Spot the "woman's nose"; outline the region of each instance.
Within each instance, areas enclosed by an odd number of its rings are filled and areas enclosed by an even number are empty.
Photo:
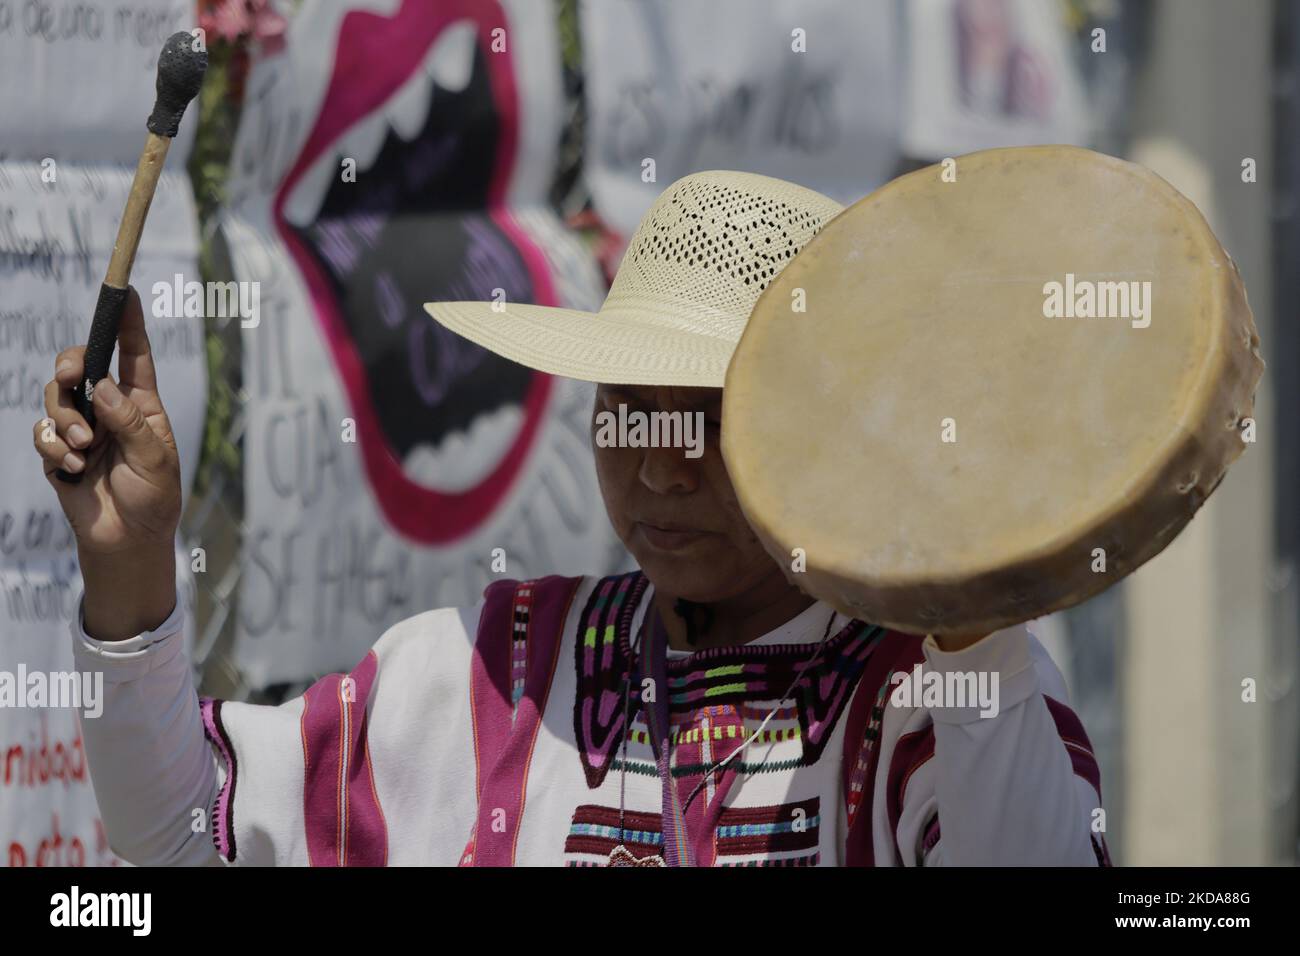
[[[688,458],[684,447],[648,447],[643,449],[639,477],[642,483],[650,490],[660,495],[688,494],[696,490],[699,484],[698,459]]]

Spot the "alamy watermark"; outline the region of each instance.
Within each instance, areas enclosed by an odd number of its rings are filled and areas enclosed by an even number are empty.
[[[224,318],[239,317],[242,328],[256,328],[260,323],[260,283],[256,281],[210,281],[205,283],[197,281],[184,282],[183,274],[174,274],[173,282],[159,281],[152,286],[152,315],[156,318],[201,318],[205,317]]]
[[[1049,318],[1130,318],[1132,328],[1148,328],[1151,322],[1152,283],[1148,281],[1104,281],[1076,280],[1075,273],[1067,273],[1064,282],[1050,281],[1044,284],[1042,291],[1044,295],[1043,316]]]
[[[1000,711],[999,700],[1000,676],[997,671],[942,671],[926,670],[918,662],[911,671],[898,671],[891,676],[890,682],[895,688],[890,695],[891,704],[896,707],[930,708],[978,708],[980,718],[994,718]]]
[[[625,403],[619,403],[616,412],[609,410],[599,411],[595,417],[596,426],[595,441],[598,447],[685,447],[685,458],[697,459],[702,456],[705,426],[704,412],[658,411],[653,412],[629,411]]]
[[[0,708],[24,708],[39,709],[50,708],[81,709],[85,718],[97,718],[103,713],[103,672],[53,671],[28,671],[25,664],[20,663],[16,672],[0,670]]]
[[[151,892],[82,893],[77,885],[73,885],[68,893],[56,893],[51,898],[50,925],[54,927],[130,927],[134,936],[149,936],[151,931]]]

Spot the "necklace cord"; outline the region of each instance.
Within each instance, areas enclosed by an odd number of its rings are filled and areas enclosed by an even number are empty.
[[[833,609],[821,639],[812,655],[798,669],[792,682],[754,732],[731,752],[727,757],[708,768],[682,805],[683,815],[700,791],[715,773],[723,769],[763,733],[784,700],[789,699],[807,670],[819,659],[831,632],[837,613]],[[624,694],[624,723],[620,762],[619,844],[623,845],[625,841],[625,802],[628,740],[630,735],[630,705],[631,687],[634,665],[629,660],[629,667],[625,675]],[[652,605],[646,611],[638,631],[635,652],[644,666],[644,634],[647,622],[654,611]],[[665,760],[671,775],[671,754]],[[688,619],[688,631],[692,622],[692,614]],[[666,740],[671,747],[671,735]]]
[[[630,667],[625,675],[624,712],[624,728],[620,760],[620,794],[619,817],[619,832],[618,841],[621,846],[625,843],[625,798],[627,755],[628,738],[630,733],[630,692],[632,675]]]
[[[699,782],[684,802],[682,812],[686,812],[695,797],[716,772],[721,770],[760,736],[779,708],[783,701],[790,698],[806,670],[819,659],[822,650],[830,634],[831,628],[837,615],[833,609],[831,615],[827,622],[823,635],[811,657],[800,666],[793,681],[785,693],[777,700],[776,704],[768,713],[757,729],[725,758],[707,769]]]

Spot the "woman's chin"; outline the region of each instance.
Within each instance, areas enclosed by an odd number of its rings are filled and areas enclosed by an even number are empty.
[[[666,554],[650,550],[633,554],[639,566],[657,590],[679,598],[702,603],[724,600],[734,590],[735,576],[729,573],[726,566],[719,563],[717,555],[687,556],[680,554]]]

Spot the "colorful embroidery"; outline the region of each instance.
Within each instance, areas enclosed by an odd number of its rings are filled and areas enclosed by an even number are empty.
[[[714,722],[709,743],[735,739],[737,744],[754,732],[773,707],[779,708],[755,744],[797,744],[793,753],[768,754],[768,759],[733,763],[742,774],[816,763],[865,668],[866,661],[886,631],[859,621],[850,621],[820,647],[811,643],[706,648],[687,658],[674,658],[667,661],[668,701],[675,743],[687,747],[705,745],[698,719],[707,707],[739,708],[743,721]],[[647,580],[639,571],[598,581],[580,619],[576,649],[577,690],[574,712],[575,733],[588,786],[597,789],[614,763],[624,728],[624,696],[631,663],[631,620],[647,589]],[[631,687],[632,727],[629,732],[629,743],[649,744],[637,686]],[[672,770],[675,778],[701,772],[707,762],[683,753]],[[780,698],[794,684],[792,700]],[[628,760],[629,772],[644,771]]]
[[[629,677],[628,631],[632,614],[645,592],[647,581],[638,571],[624,575],[604,578],[597,583],[580,618],[575,650],[578,684],[574,715],[575,735],[589,788],[598,789],[609,769],[612,756],[622,741],[624,728],[626,683]]]
[[[813,797],[807,800],[772,807],[752,808],[727,808],[723,810],[715,834],[716,864],[720,866],[778,865],[815,865],[820,833],[819,798]]]
[[[772,807],[724,809],[715,832],[716,865],[722,867],[777,866],[816,866],[819,861],[818,847],[820,827],[819,800],[815,797],[804,801]],[[575,810],[564,846],[567,866],[604,866],[615,847],[623,843],[637,860],[661,854],[663,846],[660,815],[627,811],[623,814],[624,828],[620,837],[619,810],[615,807],[584,805]]]
[[[470,694],[475,750],[475,775],[479,809],[474,834],[462,855],[462,865],[495,866],[513,865],[526,804],[529,771],[557,665],[566,619],[582,579],[550,576],[529,582],[498,582],[487,589],[471,663]],[[518,632],[524,634],[526,670],[522,695],[516,695],[512,683]],[[521,620],[519,594],[528,590],[527,620]],[[525,625],[522,632],[515,631],[517,622]]]
[[[623,814],[623,830],[620,837],[619,809],[592,805],[582,805],[575,810],[564,848],[567,866],[605,866],[611,853],[621,842],[637,860],[662,854],[661,820],[657,814],[627,812]]]
[[[783,858],[769,859],[754,859],[741,862],[719,861],[717,865],[723,867],[813,867],[818,865],[820,860],[820,853],[815,853]]]
[[[200,710],[205,736],[216,748],[225,765],[226,777],[211,809],[212,838],[218,854],[227,862],[234,862],[236,854],[235,835],[233,823],[233,809],[237,771],[235,752],[221,719],[222,701],[204,697],[200,701]]]
[[[530,615],[533,592],[532,582],[526,582],[519,585],[515,592],[513,602],[512,634],[511,683],[512,715],[517,716],[518,704],[524,692],[527,669],[527,653]]]
[[[851,772],[846,806],[847,828],[851,828],[857,813],[863,802],[863,795],[873,752],[880,735],[887,692],[891,687],[891,682],[887,679],[881,686],[873,703],[867,728],[854,765]]]

